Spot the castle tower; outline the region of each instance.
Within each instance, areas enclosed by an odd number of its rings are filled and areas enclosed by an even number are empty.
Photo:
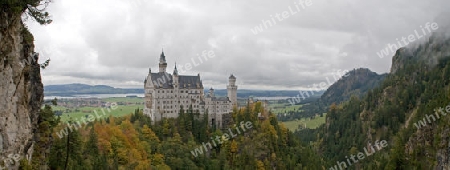
[[[165,73],[166,71],[167,65],[165,57],[163,50],[160,56],[159,67],[159,72],[161,73]]]
[[[211,97],[215,97],[214,94],[214,89],[211,87],[209,91],[209,96]]]
[[[151,74],[151,70],[149,67],[149,72],[147,77],[146,78],[144,82],[145,97],[144,98],[145,102],[144,115],[150,116],[149,117],[153,120],[155,120],[153,113],[153,98],[154,86],[152,82],[152,76],[151,78],[152,72]]]
[[[229,85],[227,87],[227,95],[233,106],[237,106],[237,86],[235,85],[236,81],[236,77],[232,74],[231,75],[229,78]]]
[[[176,62],[175,64],[175,67],[173,73],[173,85],[174,89],[178,89],[179,79],[178,71],[176,66]]]

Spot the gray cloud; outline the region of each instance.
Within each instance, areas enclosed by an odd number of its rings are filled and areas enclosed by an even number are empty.
[[[159,55],[163,47],[166,54],[168,63],[168,72],[172,72],[175,62],[179,65],[191,64],[204,51],[213,51],[215,56],[186,72],[186,74],[201,74],[205,87],[225,88],[229,74],[234,73],[237,77],[241,88],[298,89],[323,81],[337,70],[351,69],[359,67],[367,67],[380,73],[390,71],[391,57],[379,58],[376,53],[390,43],[395,43],[397,38],[409,35],[426,23],[435,21],[442,25],[450,20],[443,14],[450,6],[450,2],[443,0],[422,1],[418,0],[408,1],[404,0],[382,1],[373,0],[361,1],[350,1],[312,0],[312,5],[255,35],[251,30],[278,13],[294,8],[298,1],[241,1],[237,0],[225,1],[213,0],[209,1],[157,0],[60,0],[51,4],[47,10],[53,15],[54,22],[46,27],[32,22],[26,22],[35,36],[36,50],[42,54],[41,60],[52,58],[51,66],[42,72],[44,84],[81,83],[114,85],[112,86],[141,88],[149,67],[156,72]]]

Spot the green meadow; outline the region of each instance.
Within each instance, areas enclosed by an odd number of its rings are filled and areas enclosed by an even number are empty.
[[[325,123],[326,113],[322,116],[324,117],[317,116],[313,119],[308,118],[304,118],[300,120],[296,120],[290,121],[282,122],[285,126],[287,128],[291,131],[294,131],[298,129],[299,125],[301,125],[304,129],[306,125],[306,128],[313,129],[315,129],[319,127],[321,125]]]
[[[111,98],[107,98],[103,99],[103,101],[110,102],[125,102],[134,103],[139,102],[137,103],[142,102],[140,103],[144,102],[144,99],[143,98],[133,97],[113,97]]]
[[[292,105],[284,103],[285,104],[281,104],[275,103],[277,104],[269,104],[269,108],[270,108],[272,112],[276,114],[283,113],[291,111],[296,111],[301,110],[299,109],[303,106],[301,105]]]
[[[76,108],[76,112],[75,111],[67,113],[63,113],[60,117],[61,117],[61,121],[64,122],[71,120],[69,119],[75,120],[79,119],[78,120],[82,117],[92,115],[96,118],[96,111],[98,116],[101,116],[101,118],[105,118],[110,116],[117,117],[122,117],[132,113],[134,113],[135,109],[143,109],[144,105],[142,104],[143,100],[143,98],[139,98],[119,97],[115,97],[113,98],[107,98],[101,99],[102,101],[109,102],[114,102],[118,103],[116,109],[109,109],[98,107],[80,107]],[[66,109],[65,107],[59,106],[52,106],[53,110],[56,111],[65,111]],[[75,110],[75,109],[72,108],[71,110]]]

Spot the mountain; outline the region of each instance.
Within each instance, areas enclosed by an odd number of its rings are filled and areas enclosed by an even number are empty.
[[[360,98],[366,94],[370,90],[377,86],[383,81],[387,74],[382,74],[380,75],[376,73],[371,71],[367,68],[358,68],[360,69],[355,69],[347,73],[348,76],[344,76],[336,82],[330,86],[320,98],[320,102],[326,106],[328,106],[334,103],[338,104],[344,101],[348,101],[352,95],[356,96]]]
[[[299,92],[298,91],[290,90],[260,90],[242,89],[238,89],[238,98],[258,97],[293,97],[297,95],[298,95]],[[225,89],[215,89],[214,92],[216,95],[221,96],[226,96],[227,94],[227,90]],[[321,91],[316,94],[321,94],[325,91]],[[208,90],[205,89],[205,94],[210,90]]]
[[[44,86],[44,94],[47,96],[69,96],[79,94],[117,94],[136,93],[144,93],[144,89],[129,89],[115,88],[110,86],[104,85],[94,85],[94,86],[83,84],[66,84],[62,85],[50,85]]]
[[[347,76],[342,76],[338,81],[334,83],[318,98],[309,98],[312,100],[305,100],[296,104],[302,104],[302,111],[298,112],[291,111],[285,115],[278,115],[278,118],[283,121],[295,120],[306,117],[311,117],[317,114],[321,114],[327,111],[329,106],[334,103],[338,104],[342,102],[347,101],[352,96],[360,98],[364,96],[369,90],[374,88],[378,86],[385,78],[387,74],[382,74],[380,75],[365,68],[361,68],[352,70],[345,75]],[[292,99],[287,99],[290,100],[292,101]]]
[[[440,33],[435,33],[425,43],[399,49],[393,57],[391,71],[378,87],[371,90],[362,98],[352,97],[348,100],[338,105],[331,105],[326,118],[326,123],[315,131],[308,131],[313,134],[304,134],[314,140],[319,152],[328,161],[327,166],[337,168],[336,164],[368,149],[368,153],[374,153],[371,157],[358,162],[350,160],[348,164],[352,163],[352,169],[450,169],[450,128],[448,124],[450,117],[445,115],[450,114],[450,78],[450,40],[447,36]],[[372,149],[372,144],[378,143],[383,140],[387,141],[387,149],[382,150]]]

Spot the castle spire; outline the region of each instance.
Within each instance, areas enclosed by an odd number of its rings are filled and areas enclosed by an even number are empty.
[[[175,63],[175,69],[174,67],[173,75],[178,75],[178,72],[176,62]]]
[[[161,73],[165,73],[166,71],[167,65],[165,56],[163,50],[160,56],[159,67],[159,72]]]
[[[162,52],[160,56],[160,64],[166,63],[166,61],[163,49],[162,48]]]

